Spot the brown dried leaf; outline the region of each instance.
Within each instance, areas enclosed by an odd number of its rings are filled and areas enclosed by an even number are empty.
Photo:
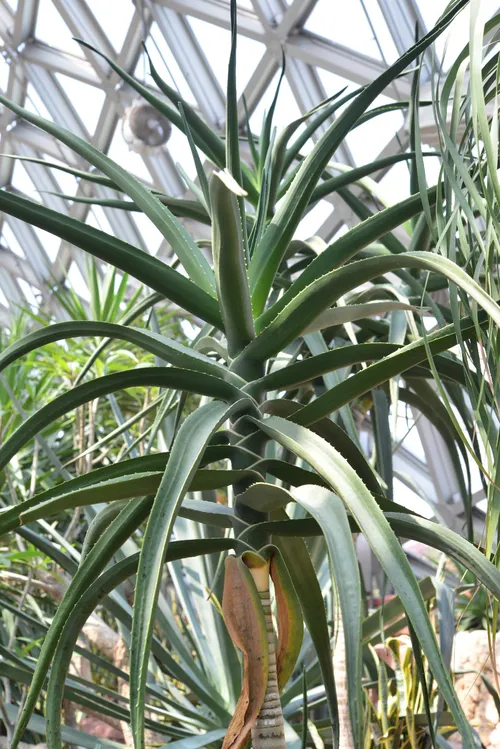
[[[244,655],[244,668],[242,690],[224,740],[222,749],[243,749],[248,739],[248,735],[264,701],[268,677],[268,657],[266,625],[259,595],[251,574],[240,558],[231,556],[226,559],[225,580],[222,607],[227,628],[234,644]]]

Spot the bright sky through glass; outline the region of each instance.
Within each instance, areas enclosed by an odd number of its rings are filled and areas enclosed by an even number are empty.
[[[304,23],[305,32],[325,39],[342,49],[347,48],[382,65],[392,64],[398,54],[393,36],[377,0],[318,0]],[[347,138],[348,155],[356,166],[376,159],[381,152],[404,133],[405,114],[393,110],[353,130]],[[339,74],[321,67],[316,67],[318,85],[309,102],[304,102],[303,92],[297,91],[297,79],[284,78],[275,114],[275,124],[279,131],[308,107],[319,102],[321,96],[332,96],[345,86],[352,91],[358,84]],[[209,23],[205,18],[187,14],[185,20],[214,76],[214,86],[221,91],[225,90],[230,41],[230,30]],[[88,137],[95,136],[102,112],[109,100],[100,86],[91,85],[58,71],[54,77],[79,117]],[[176,52],[167,45],[159,24],[154,20],[149,31],[148,49],[159,72],[170,85],[178,89],[189,103],[196,106],[195,88],[190,86],[192,71],[183,70]],[[89,8],[118,56],[129,33],[135,7],[133,0],[86,0]],[[82,48],[72,39],[73,33],[52,0],[41,0],[34,33],[37,40],[83,59]],[[258,65],[265,61],[266,45],[251,32],[238,34],[238,56],[237,71],[239,94],[245,90]],[[111,139],[109,154],[140,178],[150,183],[154,180],[147,163],[139,154],[130,151],[124,140],[119,122]],[[460,14],[447,33],[435,44],[438,55],[450,61],[468,39],[469,14],[467,10]],[[408,166],[400,162],[386,174],[380,184],[388,203],[396,202],[409,193]],[[180,164],[192,180],[196,173],[187,139],[174,127],[167,147],[171,167]],[[304,219],[297,232],[298,237],[305,238],[317,232],[332,217],[332,202],[322,200]],[[271,105],[279,75],[277,71],[270,76],[267,87],[253,102],[250,124],[255,133],[259,132],[263,116]],[[147,218],[132,215],[127,218],[136,224],[145,246],[155,255],[162,239]],[[51,109],[40,90],[29,82],[26,107],[51,119]],[[444,0],[417,0],[427,27],[432,26],[448,4]],[[40,194],[22,165],[16,165],[12,185],[34,199],[40,199]],[[73,178],[58,172],[55,176],[63,192],[73,195],[79,186]],[[90,210],[87,220],[94,225],[109,229],[106,212],[96,207]],[[255,19],[256,28],[261,27],[253,0],[239,0],[238,7],[246,17]],[[144,55],[140,54],[134,75],[153,86]],[[0,87],[5,91],[9,75],[9,62],[0,56]],[[42,237],[47,253],[52,260],[58,254],[57,240]],[[482,0],[481,8],[487,18],[498,8],[498,0]],[[428,180],[431,185],[438,176],[438,163],[435,159],[428,167]],[[124,105],[113,92],[117,115],[123,115]],[[387,96],[379,96],[373,107],[394,101]],[[7,0],[14,11],[17,5],[16,0]],[[313,145],[309,142],[303,150],[306,154]],[[303,0],[287,0],[287,6]],[[334,160],[341,161],[343,157],[337,154]],[[154,167],[155,155],[150,159]]]

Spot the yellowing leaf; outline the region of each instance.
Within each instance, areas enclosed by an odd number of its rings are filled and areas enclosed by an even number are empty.
[[[284,561],[279,553],[272,555],[270,573],[274,586],[277,611],[278,631],[277,665],[278,679],[278,686],[281,691],[288,681],[292,673],[301,648],[303,636],[303,623],[301,607]]]

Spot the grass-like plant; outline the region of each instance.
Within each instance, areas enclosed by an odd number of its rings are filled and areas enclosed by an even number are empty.
[[[17,748],[44,689],[47,740],[51,749],[61,746],[61,708],[72,651],[88,615],[103,601],[130,632],[130,720],[136,749],[145,747],[145,730],[163,727],[149,716],[163,706],[165,734],[180,738],[205,726],[213,743],[225,732],[224,749],[244,748],[250,736],[255,749],[286,747],[283,705],[299,694],[301,681],[295,669],[305,626],[318,658],[308,675],[323,686],[335,747],[339,741],[339,715],[347,706],[353,747],[364,745],[362,588],[352,533],[363,532],[406,612],[416,654],[423,652],[439,693],[467,747],[475,746],[475,736],[461,709],[419,587],[399,539],[415,539],[441,550],[471,571],[496,597],[500,594],[500,573],[490,559],[497,520],[498,490],[494,471],[499,309],[497,289],[497,57],[482,59],[483,28],[476,18],[479,3],[473,2],[471,42],[432,98],[442,138],[441,176],[437,187],[427,189],[418,122],[418,69],[420,57],[467,3],[457,0],[430,31],[373,83],[350,94],[342,92],[275,135],[272,128],[274,101],[258,141],[248,133],[252,164],[241,159],[236,88],[236,2],[232,2],[232,47],[228,73],[226,134],[221,138],[149,67],[163,98],[105,58],[123,79],[187,135],[197,169],[193,201],[179,201],[145,186],[121,166],[75,135],[0,96],[0,103],[65,144],[100,172],[67,172],[109,186],[123,196],[105,204],[145,213],[169,243],[182,271],[112,236],[8,191],[0,191],[0,210],[50,232],[135,278],[154,292],[140,311],[164,297],[200,322],[198,337],[185,345],[155,330],[101,320],[82,319],[45,326],[17,340],[0,355],[2,370],[50,342],[85,336],[104,338],[74,386],[34,412],[0,445],[0,470],[49,425],[83,404],[131,387],[167,388],[164,409],[178,408],[171,449],[117,462],[44,490],[0,513],[0,533],[19,532],[35,542],[29,525],[75,507],[106,503],[88,530],[78,567],[47,631],[12,738],[12,749]],[[400,400],[422,409],[443,432],[461,479],[469,450],[494,488],[485,555],[474,546],[469,486],[460,481],[469,540],[394,503],[388,406]],[[387,86],[414,66],[415,86],[412,104],[412,150],[334,176],[330,161],[352,129],[386,111],[369,108]],[[218,553],[217,562],[199,566],[217,596],[222,581],[225,629],[210,602],[188,648],[159,603],[166,562]],[[305,537],[324,538],[344,630],[348,695],[337,699],[330,632],[320,585]],[[321,197],[336,191],[362,218],[359,224],[329,244],[293,240],[302,218]],[[404,159],[411,166],[412,196],[372,215],[353,188],[369,175]],[[126,369],[89,380],[87,376],[109,340],[125,341],[169,364]],[[352,406],[368,393],[378,449],[373,465],[361,451]],[[157,667],[194,692],[205,707],[197,715],[179,695],[167,698],[151,679]],[[182,217],[194,218],[212,226],[210,254],[184,228]],[[112,591],[135,574],[134,612],[127,610]],[[229,505],[190,496],[189,492],[228,488]],[[431,714],[426,674],[420,669],[430,740],[435,741],[436,715]],[[118,558],[116,554],[146,524],[138,553]],[[336,117],[304,159],[300,149],[334,113]],[[429,333],[415,311],[420,304],[429,310],[438,325]],[[449,288],[450,308],[438,304],[429,292]],[[202,651],[214,638],[204,627],[217,629],[217,651]],[[392,232],[400,226],[409,234],[406,245]],[[200,153],[216,168],[209,174],[203,170]],[[466,121],[465,136],[457,146],[458,126]],[[196,396],[196,407],[185,408],[187,393]],[[271,613],[272,599],[276,607],[277,643]],[[243,677],[234,646],[243,653]],[[224,459],[231,467],[206,468]],[[481,448],[472,418],[481,426]]]

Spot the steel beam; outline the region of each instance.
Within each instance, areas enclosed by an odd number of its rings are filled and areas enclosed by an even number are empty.
[[[14,25],[12,37],[12,45],[17,48],[20,45],[26,42],[29,38],[34,36],[36,20],[38,11],[39,0],[18,0],[18,6],[16,10],[14,21]]]
[[[204,53],[189,24],[185,18],[171,9],[152,4],[153,16],[159,27],[171,52],[175,58],[192,92],[205,119],[216,128],[221,126],[225,117],[225,97],[221,87],[214,75]]]
[[[20,59],[25,62],[40,66],[50,71],[63,74],[87,84],[101,88],[102,86],[102,79],[96,74],[95,70],[89,61],[52,47],[38,40],[33,40],[26,43],[20,54]]]

